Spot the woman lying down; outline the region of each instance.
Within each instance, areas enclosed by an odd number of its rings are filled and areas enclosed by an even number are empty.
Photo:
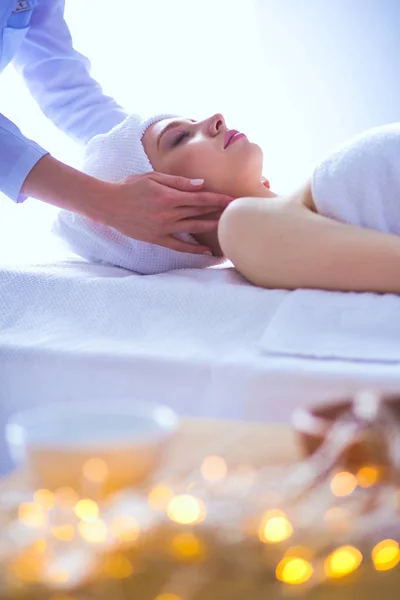
[[[236,198],[220,216],[218,233],[183,234],[182,238],[206,245],[211,250],[210,255],[185,254],[128,238],[113,229],[66,211],[60,211],[55,228],[75,252],[90,260],[106,262],[144,274],[152,274],[179,268],[206,267],[230,259],[239,271],[253,284],[267,288],[318,288],[322,289],[400,293],[400,154],[400,123],[373,129],[351,140],[320,163],[306,183],[289,195],[280,196],[272,191],[263,175],[263,157],[261,148],[248,140],[244,134],[228,128],[222,115],[217,114],[201,122],[163,114],[143,122],[137,115],[131,115],[109,133],[97,136],[87,146],[84,169],[86,173],[111,182],[119,181],[130,175],[154,171],[191,178],[204,178],[206,190],[223,193]]]

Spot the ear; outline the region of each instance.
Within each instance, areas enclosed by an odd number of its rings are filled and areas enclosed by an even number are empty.
[[[270,182],[264,177],[261,178],[261,183],[266,187],[269,189],[270,189]]]

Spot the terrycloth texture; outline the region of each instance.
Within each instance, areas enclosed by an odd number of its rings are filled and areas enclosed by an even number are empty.
[[[400,298],[394,295],[363,294],[332,292],[312,290],[297,290],[286,296],[268,326],[261,340],[261,347],[263,351],[273,355],[294,356],[330,359],[400,363]]]
[[[312,194],[318,212],[323,215],[358,226],[396,234],[400,234],[400,122],[369,130],[351,139],[323,160],[315,169],[312,180]]]
[[[226,260],[210,256],[178,252],[161,246],[131,239],[112,228],[92,221],[82,216],[69,211],[61,210],[54,224],[53,232],[60,236],[74,252],[92,262],[103,262],[125,268],[140,274],[155,274],[182,268],[202,268],[218,264]],[[141,140],[147,128],[155,122],[175,116],[168,114],[158,115],[146,120],[135,114],[130,114],[123,122],[112,129],[109,133],[96,136],[87,144],[82,171],[103,181],[117,182],[131,175],[141,174],[154,170],[144,150]],[[189,234],[176,235],[179,239],[196,243],[195,239]]]

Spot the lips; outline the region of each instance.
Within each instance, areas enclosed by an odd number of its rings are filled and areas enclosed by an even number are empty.
[[[245,134],[241,133],[237,130],[228,130],[225,136],[224,145],[224,149],[225,149],[232,143],[238,139],[245,137],[246,137]]]

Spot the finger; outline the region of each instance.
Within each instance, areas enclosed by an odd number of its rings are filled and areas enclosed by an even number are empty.
[[[186,219],[194,217],[198,217],[206,215],[210,215],[221,216],[222,213],[220,209],[216,209],[215,207],[205,206],[197,206],[195,207],[184,207],[176,209],[175,220],[177,221],[182,219]]]
[[[212,255],[210,249],[206,246],[200,245],[196,243],[185,242],[181,240],[179,240],[172,236],[168,236],[168,237],[164,239],[162,245],[173,250],[180,252],[195,254],[205,254]]]
[[[218,220],[206,220],[189,219],[177,222],[173,227],[174,230],[173,233],[189,233],[193,234],[197,233],[216,232],[218,225]]]
[[[166,186],[172,188],[182,191],[188,191],[190,192],[200,190],[205,180],[200,178],[196,179],[191,179],[180,176],[172,175],[167,174],[158,172],[153,172],[150,177],[154,180],[161,184]]]
[[[180,204],[184,206],[196,206],[201,207],[205,206],[212,207],[219,209],[224,209],[235,199],[232,197],[227,195],[210,192],[197,191],[196,192],[181,194],[180,199]]]

